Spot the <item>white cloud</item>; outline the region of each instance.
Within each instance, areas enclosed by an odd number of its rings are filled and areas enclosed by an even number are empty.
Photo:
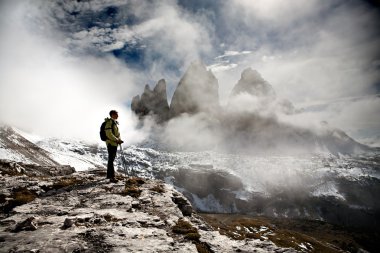
[[[127,25],[121,27],[113,29],[109,28],[105,28],[93,27],[87,30],[82,30],[73,34],[72,39],[68,42],[74,47],[78,47],[81,49],[91,47],[97,48],[100,51],[105,52],[109,52],[114,50],[123,48],[126,43],[132,44],[136,44],[137,42],[135,35],[130,29]]]
[[[270,23],[276,26],[284,26],[288,25],[297,20],[308,16],[319,11],[325,4],[321,3],[316,0],[310,0],[306,1],[302,0],[257,0],[253,1],[249,0],[233,0],[229,6],[227,7],[236,12],[240,13],[240,18],[244,18],[246,22],[250,22],[258,20]]]
[[[238,65],[232,69],[227,67],[231,64],[230,58],[224,56],[225,63],[216,62],[218,69],[215,73],[218,79],[221,88],[220,97],[226,101],[232,88],[237,82],[243,69],[250,67],[259,71],[265,80],[271,83],[280,97],[289,99],[298,107],[306,106],[315,103],[326,103],[331,100],[356,96],[366,96],[375,90],[374,84],[379,83],[380,75],[376,63],[380,56],[379,46],[380,38],[376,24],[379,19],[379,13],[360,2],[331,1],[325,3],[320,1],[302,1],[298,0],[288,1],[261,1],[235,0],[225,5],[223,10],[229,25],[229,30],[233,31],[232,47],[253,51],[253,53],[241,57],[233,63]],[[352,108],[352,110],[333,110],[329,106],[324,113],[313,113],[312,117],[317,121],[327,120],[336,126],[357,136],[359,129],[366,129],[374,133],[373,129],[380,129],[380,120],[373,119],[373,111],[379,110],[379,103],[371,103],[372,107],[367,106],[363,103],[355,103],[347,100],[344,108]],[[359,120],[369,124],[358,124]],[[243,30],[238,29],[243,26]]]
[[[61,133],[60,127],[68,121],[85,121],[86,127],[69,131],[76,136],[83,136],[98,129],[97,123],[91,120],[107,114],[109,107],[124,108],[126,100],[141,92],[145,83],[149,80],[155,82],[163,77],[167,80],[169,97],[179,80],[178,72],[183,73],[191,61],[199,58],[216,60],[210,66],[219,81],[221,103],[225,104],[233,87],[237,82],[243,69],[250,67],[259,71],[265,80],[271,83],[280,97],[289,99],[299,107],[314,103],[338,98],[369,94],[374,84],[380,80],[377,61],[379,38],[376,28],[378,14],[363,5],[347,3],[338,0],[330,2],[293,0],[288,1],[274,0],[234,0],[212,6],[221,9],[217,17],[208,16],[207,10],[190,11],[180,7],[176,1],[140,1],[95,0],[91,1],[71,1],[45,3],[2,1],[0,30],[1,40],[0,77],[1,119],[8,119],[53,134]],[[127,44],[144,47],[144,64],[149,67],[142,73],[134,73],[123,63],[111,57],[94,57],[86,55],[86,49],[105,53],[122,48]],[[88,28],[69,13],[76,13],[86,20],[112,6],[120,6],[113,20]],[[351,111],[339,111],[340,115],[334,110],[328,112],[338,126],[344,128],[348,118],[370,121],[370,113],[360,113],[359,108]],[[130,16],[139,17],[130,24],[121,23]],[[224,53],[215,59],[213,53],[223,48]],[[356,104],[368,112],[372,111],[363,104]],[[378,104],[372,103],[373,110],[377,112]],[[126,116],[128,121],[133,125],[134,119]],[[107,22],[116,22],[116,27]],[[78,52],[83,53],[78,57],[74,54]],[[324,118],[322,114],[312,116]]]
[[[107,115],[110,109],[116,109],[120,111],[120,120],[125,132],[132,131],[134,124],[132,116],[125,107],[124,103],[138,91],[136,83],[137,74],[133,73],[121,62],[113,58],[99,58],[87,56],[78,58],[69,54],[59,41],[60,35],[46,29],[44,36],[33,31],[30,25],[25,23],[24,14],[36,11],[29,5],[17,3],[2,6],[1,15],[3,19],[1,23],[0,72],[0,109],[1,121],[43,136],[71,137],[89,140],[97,140],[100,124]]]
[[[148,50],[153,54],[158,52],[170,61],[184,61],[183,66],[178,66],[179,68],[187,66],[191,61],[200,59],[202,53],[206,53],[211,50],[212,47],[208,31],[203,24],[197,21],[196,17],[190,16],[178,7],[177,5],[165,2],[159,5],[149,14],[150,18],[146,21],[133,27],[133,31],[140,37],[147,39],[153,42],[149,46]]]

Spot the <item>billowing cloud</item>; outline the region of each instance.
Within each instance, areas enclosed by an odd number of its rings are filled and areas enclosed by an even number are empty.
[[[121,62],[113,58],[107,57],[102,58],[86,56],[80,58],[73,56],[58,40],[60,34],[55,34],[46,26],[46,36],[34,31],[25,19],[27,13],[33,13],[37,11],[29,5],[11,2],[2,5],[1,12],[2,19],[1,23],[0,96],[0,113],[2,122],[45,136],[73,137],[82,139],[93,140],[98,139],[99,126],[110,109],[114,108],[121,111],[124,116],[119,119],[129,124],[122,124],[131,131],[134,127],[131,116],[123,105],[129,97],[137,91],[136,79],[137,75],[133,73]]]
[[[216,57],[214,64],[209,66],[216,69],[215,73],[219,81],[221,89],[220,96],[224,103],[228,102],[229,92],[237,81],[243,69],[251,67],[259,71],[268,82],[273,85],[277,93],[280,97],[289,99],[299,108],[322,103],[327,104],[334,100],[360,96],[370,96],[378,91],[380,76],[379,67],[380,51],[377,45],[380,43],[380,34],[376,25],[379,20],[379,11],[363,2],[355,1],[348,2],[339,0],[326,2],[316,1],[255,1],[235,0],[224,5],[223,12],[228,26],[225,30],[227,42],[222,44],[225,51],[222,58]],[[326,120],[338,127],[348,131],[356,137],[362,138],[363,126],[372,133],[375,128],[380,129],[380,121],[372,119],[371,112],[379,110],[377,102],[371,103],[375,108],[370,108],[361,103],[357,103],[347,99],[346,102],[325,107],[323,112],[309,114],[315,122]],[[236,57],[227,53],[231,51],[252,51],[252,53]],[[338,110],[330,109],[337,106],[342,108]],[[359,123],[358,118],[369,124]],[[344,119],[351,118],[350,125]],[[355,107],[355,110],[347,111],[351,107]]]
[[[109,107],[119,108],[127,114],[130,98],[141,92],[146,83],[152,84],[163,78],[167,79],[169,100],[181,76],[192,60],[201,59],[213,70],[219,82],[219,94],[222,106],[227,104],[230,92],[239,79],[242,71],[249,66],[255,69],[273,86],[279,97],[290,99],[297,108],[307,108],[315,104],[325,104],[340,98],[360,96],[365,97],[378,92],[380,52],[378,47],[380,36],[377,27],[379,19],[378,9],[372,8],[364,1],[351,1],[335,0],[326,2],[314,0],[307,1],[295,0],[286,1],[264,0],[235,0],[224,2],[206,0],[202,1],[167,0],[163,1],[113,0],[71,1],[61,0],[47,3],[43,1],[2,1],[0,13],[1,52],[0,63],[1,117],[3,121],[11,121],[49,133],[60,133],[59,126],[69,121],[86,121],[84,130],[73,129],[69,135],[84,136],[98,127],[94,119],[106,114]],[[378,111],[378,102],[371,103],[373,108],[347,100],[340,110],[333,110],[337,105],[325,107],[320,113],[310,112],[317,122],[333,117],[336,126],[356,134],[361,127],[355,119],[371,122],[371,129],[380,129],[380,123],[362,117],[370,117],[372,111]],[[133,132],[134,117],[127,116],[129,134]],[[351,126],[347,129],[347,118],[352,118]],[[344,109],[352,106],[356,108],[349,111]],[[41,115],[43,120],[35,122]],[[58,127],[47,127],[50,123]]]

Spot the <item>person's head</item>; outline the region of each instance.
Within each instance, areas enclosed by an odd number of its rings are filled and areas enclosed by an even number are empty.
[[[111,110],[109,113],[109,114],[111,118],[116,120],[118,117],[118,112],[115,110]]]

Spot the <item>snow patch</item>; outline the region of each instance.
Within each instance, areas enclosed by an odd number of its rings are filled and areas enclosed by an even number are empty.
[[[312,196],[318,197],[322,197],[331,196],[343,201],[345,200],[345,198],[339,191],[337,187],[333,181],[329,181],[321,185],[316,189],[312,192],[311,191]]]

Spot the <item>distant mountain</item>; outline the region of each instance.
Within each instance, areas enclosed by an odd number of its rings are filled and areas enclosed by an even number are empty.
[[[241,75],[241,79],[238,82],[234,87],[231,93],[231,96],[235,96],[241,93],[247,93],[254,96],[263,97],[273,97],[273,99],[276,95],[274,90],[272,86],[266,81],[265,81],[257,71],[250,68],[248,68],[243,71]]]
[[[89,169],[95,169],[100,168],[105,169],[107,161],[107,151],[105,145],[100,145],[92,143],[86,143],[81,141],[75,140],[62,139],[52,138],[47,138],[36,142],[35,144],[50,153],[50,157],[61,164],[66,164],[75,167],[76,171],[81,171]]]
[[[201,112],[208,112],[215,113],[219,111],[219,102],[218,87],[219,89],[218,81],[211,71],[207,71],[206,66],[201,62],[193,62],[183,76],[180,81],[174,93],[170,106],[170,114],[171,118],[176,117],[183,113],[195,114]]]
[[[332,128],[327,125],[321,125],[320,129],[307,129],[280,121],[278,115],[292,115],[297,111],[292,103],[287,99],[279,98],[271,85],[255,70],[248,68],[243,71],[240,78],[233,88],[227,105],[222,107],[219,105],[218,86],[218,81],[211,71],[207,71],[206,66],[200,62],[194,62],[189,67],[180,81],[175,91],[169,108],[167,103],[165,82],[161,80],[152,92],[147,85],[141,97],[137,96],[133,98],[131,109],[142,118],[149,115],[154,116],[158,124],[152,132],[152,139],[171,150],[202,150],[212,149],[216,147],[224,151],[233,152],[263,153],[267,152],[284,153],[320,153],[347,154],[367,152],[370,148],[357,142],[341,130]]]
[[[278,98],[274,89],[259,73],[259,72],[251,68],[247,68],[241,73],[241,77],[239,81],[235,85],[231,92],[229,100],[229,107],[233,106],[238,107],[243,107],[243,106],[240,100],[240,96],[246,96],[248,95],[253,98],[258,100],[258,103],[255,104],[257,110],[266,110],[267,108],[271,108],[276,111],[286,114],[292,114],[295,112],[295,108],[293,104],[288,100],[283,98]]]
[[[143,93],[134,97],[131,104],[131,109],[141,118],[148,115],[154,116],[158,123],[164,123],[171,119],[179,116],[184,113],[192,115],[201,112],[216,113],[220,110],[219,106],[218,81],[211,71],[208,71],[205,65],[202,62],[198,61],[191,64],[179,82],[177,87],[173,95],[170,106],[167,105],[166,84],[164,79],[160,80],[155,87],[153,91],[151,91],[149,85],[146,85]]]

